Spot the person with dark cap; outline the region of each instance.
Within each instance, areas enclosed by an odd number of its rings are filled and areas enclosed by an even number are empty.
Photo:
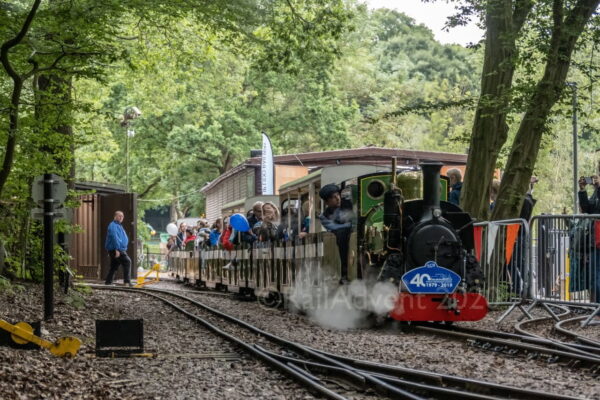
[[[340,284],[348,283],[348,263],[349,241],[352,228],[352,219],[353,215],[351,207],[342,206],[343,202],[340,192],[340,188],[334,184],[327,184],[320,189],[319,195],[325,204],[325,208],[323,212],[319,217],[320,222],[325,229],[335,234],[341,262],[341,275]]]

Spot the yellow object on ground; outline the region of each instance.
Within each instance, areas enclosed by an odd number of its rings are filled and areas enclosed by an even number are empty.
[[[156,263],[145,275],[137,277],[137,284],[133,287],[139,288],[143,287],[145,285],[159,282],[160,264]],[[151,280],[146,281],[146,279],[151,273],[156,272],[156,278]]]
[[[25,322],[20,322],[14,325],[0,319],[0,328],[1,328],[11,333],[11,337],[15,343],[21,344],[25,344],[29,342],[36,344],[41,347],[48,349],[53,355],[61,357],[74,357],[77,353],[81,345],[81,341],[75,337],[66,337],[60,338],[54,343],[43,339],[33,334],[33,327]]]
[[[566,270],[565,289],[565,293],[564,300],[569,301],[570,301],[570,258],[568,255],[566,258]]]

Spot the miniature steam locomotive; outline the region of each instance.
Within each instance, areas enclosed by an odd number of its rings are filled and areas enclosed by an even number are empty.
[[[479,294],[483,281],[483,274],[478,262],[471,254],[473,249],[473,221],[471,216],[452,203],[440,200],[440,195],[448,183],[440,178],[441,162],[422,162],[422,198],[415,198],[419,189],[420,177],[411,173],[398,175],[394,164],[391,173],[375,173],[358,177],[357,230],[357,241],[360,269],[367,278],[377,275],[377,280],[391,282],[399,286],[399,294],[390,316],[395,319],[405,321],[466,321],[479,320],[487,314],[487,300]]]

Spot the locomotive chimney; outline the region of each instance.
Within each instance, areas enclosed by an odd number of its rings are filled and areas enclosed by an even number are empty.
[[[440,208],[440,171],[443,165],[441,162],[435,161],[426,161],[421,163],[420,164],[423,175],[423,204],[424,206],[422,219],[431,219],[433,210]]]

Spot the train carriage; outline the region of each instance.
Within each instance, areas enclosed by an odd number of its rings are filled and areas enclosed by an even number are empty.
[[[183,279],[206,287],[232,291],[262,298],[269,304],[280,304],[293,297],[299,287],[316,288],[336,287],[341,277],[340,258],[334,233],[322,232],[317,217],[325,205],[316,195],[321,187],[332,182],[340,185],[344,197],[351,198],[352,209],[355,216],[348,254],[348,280],[360,279],[370,282],[382,281],[391,282],[399,291],[397,303],[389,315],[399,320],[478,320],[487,313],[487,303],[478,293],[482,277],[478,265],[472,256],[472,219],[458,207],[446,202],[448,191],[448,180],[440,175],[441,163],[424,163],[421,170],[362,165],[325,167],[304,177],[281,186],[279,196],[246,199],[244,204],[246,211],[258,200],[275,202],[284,209],[297,209],[297,213],[288,212],[282,223],[290,227],[294,221],[300,226],[303,213],[310,217],[310,228],[307,237],[290,240],[238,245],[233,251],[209,249],[188,255],[186,261],[174,261],[176,274]],[[410,282],[402,280],[405,276],[427,266],[431,268]],[[423,285],[430,289],[419,291],[412,286],[420,279],[428,279]],[[174,252],[173,258],[186,258],[181,252]],[[430,292],[435,285],[437,292]]]

